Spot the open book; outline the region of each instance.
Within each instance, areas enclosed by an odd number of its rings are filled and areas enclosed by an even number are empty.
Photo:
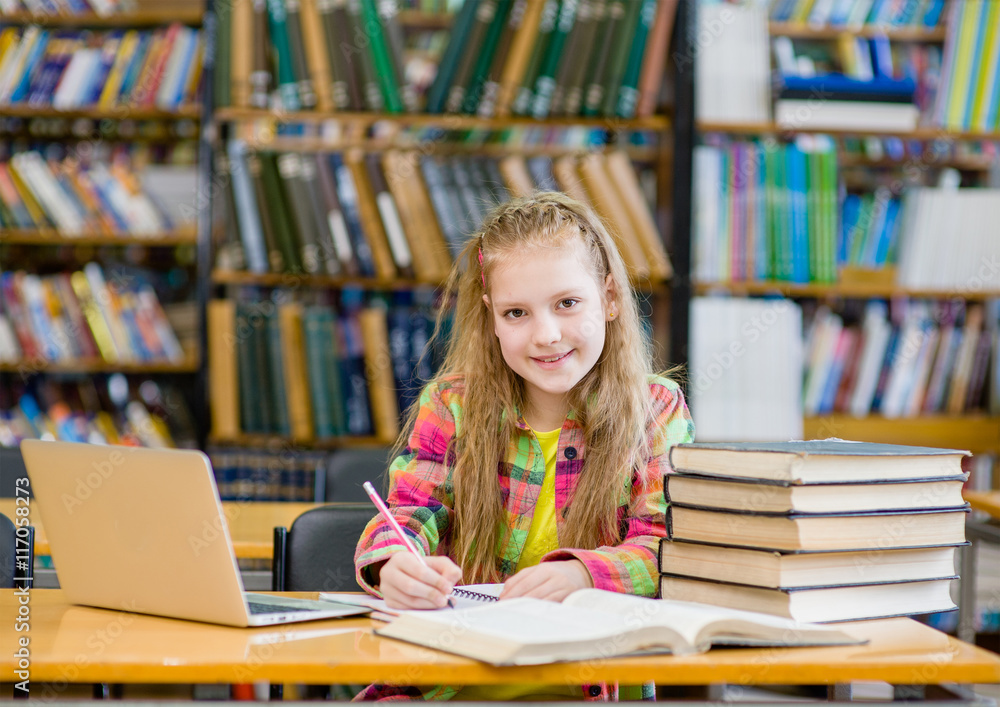
[[[714,645],[786,646],[859,644],[865,642],[833,627],[801,623],[775,616],[687,602],[651,599],[594,589],[577,590],[560,603],[530,598],[520,598],[449,611],[407,611],[385,626],[374,630],[377,634],[473,658],[496,665],[528,665],[624,655],[639,652],[671,652],[678,655],[702,652]]]

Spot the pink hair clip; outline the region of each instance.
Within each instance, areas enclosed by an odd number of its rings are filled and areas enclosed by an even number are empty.
[[[483,256],[481,248],[478,248],[478,261],[480,265],[481,274],[481,278],[484,289],[486,288],[485,275],[482,267],[483,261]]]

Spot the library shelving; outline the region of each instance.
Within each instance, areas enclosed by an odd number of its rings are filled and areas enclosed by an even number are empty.
[[[139,0],[132,10],[107,14],[0,12],[0,45],[5,69],[0,94],[0,253],[3,305],[0,310],[0,440],[11,446],[24,436],[54,435],[67,440],[196,446],[199,441],[191,410],[198,410],[193,384],[205,364],[197,337],[200,315],[195,299],[197,228],[184,209],[193,214],[197,172],[193,167],[204,110],[200,97],[203,7],[189,0],[167,6]]]
[[[326,14],[359,10],[305,1],[284,23],[264,22],[241,2],[216,7],[220,29],[213,95],[213,178],[231,178],[233,193],[213,192],[213,211],[232,210],[201,231],[201,242],[211,241],[207,386],[213,416],[209,444],[250,449],[271,446],[323,449],[391,443],[417,380],[431,371],[413,369],[420,338],[429,335],[434,311],[442,305],[442,284],[461,241],[474,231],[477,212],[505,196],[546,184],[572,191],[614,219],[632,249],[635,285],[644,303],[662,361],[673,360],[667,328],[671,291],[667,252],[670,216],[672,119],[656,96],[629,118],[609,112],[533,115],[511,110],[485,116],[471,87],[461,110],[432,111],[428,108],[439,72],[398,83],[405,106],[392,108],[390,90],[365,71],[367,42],[351,44],[357,77],[340,75],[330,41],[337,30]],[[497,79],[518,51],[523,62],[516,76],[537,76],[548,51],[550,78],[558,81],[559,56],[588,57],[578,68],[597,67],[598,51],[565,54],[566,46],[587,47],[600,31],[589,12],[614,4],[617,54],[609,80],[627,83],[626,72],[636,80],[658,36],[660,76],[671,63],[667,50],[677,3],[673,0],[600,3],[514,2],[483,2],[498,13],[472,13],[472,3],[455,15],[411,10],[366,19],[378,79],[402,75],[397,57],[458,72],[437,87],[438,93]],[[316,415],[316,404],[330,413],[319,392],[317,366],[306,359],[304,380],[289,375],[289,347],[278,356],[286,385],[274,382],[274,370],[254,382],[273,396],[287,395],[287,423],[272,415],[270,431],[249,432],[242,393],[259,394],[240,379],[250,357],[268,347],[256,330],[268,329],[272,350],[289,336],[315,337],[313,327],[332,326],[340,357],[349,357],[355,315],[368,320],[363,359],[334,366],[349,381],[349,366],[363,366],[368,376],[372,430],[343,434]],[[383,250],[383,260],[359,268],[339,255],[325,263],[313,263],[308,222],[312,169],[327,192],[320,214],[344,214],[354,258],[362,250]],[[369,81],[353,106],[321,111],[322,78]],[[244,38],[267,32],[281,54],[284,31],[292,38],[288,76],[248,50]],[[413,321],[411,361],[389,367],[396,380],[378,378],[396,353],[391,347],[370,352],[372,330],[382,328],[383,341],[394,346],[405,336],[396,327],[406,317]],[[546,44],[553,27],[543,30],[542,41],[520,24],[532,12],[540,23],[542,6],[567,14],[559,44]],[[253,193],[268,255],[255,263],[242,208]],[[211,340],[226,326],[237,332],[233,351]],[[342,245],[322,245],[335,235],[319,220],[321,254],[330,255]],[[315,417],[307,423],[294,395],[310,399]],[[292,247],[282,249],[281,220],[289,219]],[[251,178],[242,194],[237,166],[244,163]],[[390,405],[375,387],[396,388]],[[387,64],[378,47],[384,38],[390,48]],[[321,354],[306,340],[304,358]],[[259,92],[260,82],[270,79],[268,99]],[[526,61],[534,46],[539,61],[531,68]],[[296,56],[296,34],[301,31],[302,56]],[[441,196],[457,199],[445,213]],[[394,227],[393,208],[398,209],[402,231]],[[319,32],[307,20],[319,12]],[[386,102],[370,93],[383,88]],[[354,24],[361,17],[336,16]],[[276,428],[288,423],[291,434]]]
[[[977,454],[1000,455],[1000,417],[987,389],[998,376],[994,342],[1000,281],[974,268],[940,284],[929,278],[923,285],[912,277],[915,246],[899,245],[905,234],[916,240],[921,222],[934,217],[921,199],[934,197],[939,183],[962,194],[995,191],[1000,168],[1000,126],[989,98],[1000,67],[1000,45],[990,28],[982,42],[973,42],[976,27],[991,28],[997,10],[990,3],[945,1],[924,3],[763,3],[743,15],[739,9],[729,39],[716,27],[711,45],[700,46],[714,26],[698,24],[699,2],[691,0],[683,39],[693,59],[681,82],[673,122],[685,134],[674,156],[678,177],[693,174],[693,189],[681,189],[675,201],[675,242],[686,241],[693,257],[674,249],[677,280],[687,277],[691,295],[739,298],[787,298],[802,304],[806,313],[843,314],[843,331],[855,326],[865,302],[885,301],[896,336],[902,337],[905,314],[929,314],[915,330],[925,350],[944,338],[954,348],[967,312],[986,321],[970,335],[982,339],[966,353],[986,390],[971,385],[965,403],[953,401],[950,413],[909,402],[909,414],[880,415],[878,406],[893,369],[882,370],[872,412],[806,414],[802,422],[805,439],[832,437],[894,443],[968,448]],[[733,101],[698,102],[707,112],[701,116],[681,92],[693,89],[699,61],[704,72],[726,65],[718,55],[738,49],[753,67],[742,77],[760,111],[742,110]],[[936,247],[942,253],[932,265],[922,250],[923,272],[950,267],[962,253],[971,261],[990,244],[985,210],[976,224],[956,201],[948,206],[958,214],[932,223],[956,225]],[[893,100],[897,106],[911,101],[920,118],[908,126],[860,125],[859,112],[883,110]],[[884,232],[860,250],[840,250],[840,244],[868,229],[878,232],[884,213],[892,215]],[[777,104],[784,99],[804,99],[809,85],[818,87],[793,120],[779,122]],[[843,125],[810,123],[829,103],[851,107]],[[849,259],[880,240],[893,244],[862,264]],[[864,334],[857,331],[826,360],[835,361],[841,351],[857,354]],[[830,375],[839,404],[847,374],[851,363]],[[910,375],[930,377],[935,351],[929,351]],[[861,203],[873,208],[868,221],[848,209]],[[778,172],[775,163],[796,170],[800,159],[805,173]],[[845,22],[846,13],[866,9],[871,13]],[[793,275],[789,259],[808,257]],[[711,231],[720,235],[706,250],[704,236]],[[829,155],[834,173],[824,171],[823,151]],[[715,181],[699,183],[699,167]],[[835,262],[814,262],[814,251]],[[708,82],[696,90],[713,93]],[[791,219],[786,233],[782,213]],[[896,360],[890,347],[885,361]]]

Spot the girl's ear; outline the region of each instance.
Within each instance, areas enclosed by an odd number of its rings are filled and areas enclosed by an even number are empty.
[[[605,279],[605,300],[607,304],[606,309],[606,319],[611,320],[617,315],[618,311],[616,300],[616,290],[614,281],[610,272]]]
[[[490,302],[489,297],[486,293],[482,297],[485,305],[488,310],[491,310],[491,306]]]

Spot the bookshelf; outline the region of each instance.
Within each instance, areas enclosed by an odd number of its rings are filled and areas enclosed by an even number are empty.
[[[0,428],[5,446],[25,436],[50,435],[75,441],[196,446],[199,440],[191,411],[197,409],[193,384],[204,365],[197,337],[199,310],[195,297],[198,230],[183,209],[193,213],[197,172],[191,165],[205,109],[199,100],[202,10],[200,2],[181,1],[168,8],[140,0],[133,11],[108,14],[5,12],[0,15],[6,71],[0,91],[0,253],[3,305],[0,309]],[[152,65],[153,48],[160,56],[158,68]],[[10,63],[19,51],[20,63]]]
[[[831,26],[827,11],[851,10],[850,3],[765,3],[767,16],[753,26],[767,29],[765,45],[743,45],[747,55],[761,59],[768,65],[761,75],[744,80],[767,93],[763,114],[721,114],[718,102],[710,106],[716,112],[706,117],[697,115],[693,102],[679,101],[673,120],[676,127],[691,126],[675,153],[676,168],[684,170],[684,162],[700,154],[704,168],[705,147],[718,150],[723,170],[746,168],[748,163],[794,144],[807,152],[811,149],[829,149],[837,166],[832,218],[828,224],[830,240],[842,238],[844,194],[899,202],[900,215],[945,175],[964,192],[977,191],[972,187],[995,188],[1000,166],[1000,131],[995,127],[969,126],[984,99],[982,86],[988,86],[987,74],[1000,60],[991,54],[973,55],[972,44],[956,42],[961,31],[977,26],[975,22],[994,10],[987,5],[969,3],[958,6],[950,0],[945,0],[940,20],[929,26],[921,26],[919,13],[897,24],[887,16],[847,25]],[[896,332],[901,338],[903,314],[928,303],[932,337],[952,327],[948,312],[985,312],[983,329],[971,334],[985,339],[992,330],[1000,285],[965,275],[942,285],[915,283],[903,263],[887,259],[871,267],[837,261],[836,276],[831,280],[815,276],[811,261],[806,277],[777,276],[756,265],[763,251],[757,251],[747,268],[757,268],[755,273],[744,272],[735,258],[730,262],[705,268],[705,258],[730,248],[748,248],[740,257],[751,257],[747,233],[758,226],[723,221],[717,227],[724,236],[708,251],[699,235],[706,226],[697,220],[706,202],[699,202],[697,166],[676,175],[694,174],[694,190],[684,190],[674,202],[691,204],[692,210],[675,217],[675,233],[691,234],[686,240],[692,254],[688,272],[690,292],[695,297],[763,298],[762,302],[780,302],[782,297],[800,304],[806,313],[830,312],[843,317],[845,331],[868,302],[886,301]],[[785,81],[772,81],[772,75],[789,69],[795,61],[815,62],[820,79],[825,71],[848,71],[846,47],[871,49],[874,62],[880,59],[892,61],[897,81],[904,67],[915,66],[918,91],[925,91],[925,76],[934,70],[937,94],[922,93],[913,101],[920,104],[921,117],[915,128],[810,126],[806,119],[785,126],[771,118],[771,102],[795,93],[781,93]],[[838,437],[879,442],[968,448],[979,454],[997,455],[1000,418],[987,395],[970,392],[962,410],[950,413],[922,408],[917,415],[886,416],[873,412],[863,415],[827,411],[803,416],[804,438]],[[700,47],[696,2],[686,5],[686,48],[708,68],[714,62],[706,53],[724,51],[725,35],[708,48]],[[723,171],[721,208],[744,209],[756,197],[736,173]],[[951,221],[966,240],[964,248],[952,241],[938,244],[945,252],[936,261],[942,268],[954,260],[951,251],[976,250],[977,236],[956,224],[961,212]],[[773,183],[761,189],[760,209],[767,209],[767,228],[772,229]],[[815,240],[821,220],[803,222],[809,250],[828,247]],[[926,368],[913,371],[914,376],[930,375],[938,338],[933,338]],[[963,84],[969,96],[965,118],[955,105],[962,100]],[[863,340],[860,333],[844,350],[857,352]],[[875,11],[895,13],[891,3],[875,4]],[[800,13],[795,22],[778,18],[781,12]],[[879,380],[880,387],[893,377],[888,366]],[[679,251],[675,249],[675,266],[680,280],[682,268]],[[806,182],[805,199],[813,199],[812,182]],[[686,77],[692,87],[697,73],[693,68]],[[829,92],[823,100],[847,100]],[[843,389],[833,379],[839,402]],[[775,231],[759,232],[761,237],[772,238]],[[843,369],[835,373],[843,385],[845,373]],[[719,218],[744,218],[742,210],[739,217],[720,214]],[[810,335],[808,316],[803,336]],[[811,200],[805,206],[813,220]],[[748,19],[738,33],[753,24]],[[947,23],[958,17],[956,26]],[[994,355],[989,366],[996,367]]]
[[[479,110],[435,113],[422,110],[434,86],[418,85],[418,109],[397,112],[383,108],[325,110],[252,105],[238,85],[249,74],[244,63],[252,61],[255,72],[265,68],[258,58],[241,53],[238,26],[247,27],[246,9],[238,3],[215,7],[221,29],[219,46],[230,46],[229,66],[224,48],[219,55],[224,66],[210,67],[216,78],[230,76],[215,83],[212,125],[219,138],[213,144],[216,156],[224,153],[228,160],[213,160],[212,177],[224,179],[226,166],[235,174],[232,147],[236,140],[245,143],[247,170],[252,176],[259,165],[265,179],[269,160],[278,166],[279,199],[257,197],[258,211],[268,219],[276,218],[275,201],[286,199],[294,219],[302,218],[288,179],[297,179],[299,160],[308,169],[314,159],[321,173],[328,161],[338,187],[344,177],[355,182],[359,191],[358,224],[374,252],[379,230],[389,231],[385,213],[370,207],[366,218],[364,192],[376,186],[372,163],[380,163],[405,224],[426,223],[433,240],[408,243],[413,253],[413,268],[394,255],[394,260],[366,273],[331,272],[329,264],[311,272],[283,266],[276,271],[271,258],[262,269],[216,262],[247,233],[237,211],[200,231],[202,243],[211,241],[208,305],[215,313],[208,317],[207,348],[209,352],[206,391],[214,402],[236,389],[246,393],[241,377],[230,372],[242,368],[241,351],[226,354],[228,373],[212,362],[214,321],[240,329],[239,317],[252,318],[255,307],[273,300],[277,316],[297,317],[326,309],[334,313],[343,336],[350,337],[349,309],[363,303],[362,317],[367,307],[383,308],[389,324],[403,310],[423,321],[440,305],[440,289],[457,248],[456,234],[463,238],[476,227],[471,222],[474,210],[466,214],[470,220],[460,227],[442,217],[430,170],[433,165],[461,176],[459,169],[470,169],[471,180],[449,188],[462,199],[463,208],[473,201],[481,205],[496,201],[498,190],[515,193],[512,172],[535,179],[526,167],[531,160],[547,160],[558,189],[570,171],[575,175],[572,186],[590,202],[595,187],[581,176],[586,169],[591,180],[601,178],[611,191],[621,191],[602,171],[620,167],[623,154],[636,173],[626,182],[636,182],[636,193],[646,197],[649,220],[644,226],[626,223],[627,230],[652,228],[661,244],[670,224],[672,119],[669,111],[637,112],[637,117],[624,118],[613,115],[554,114],[543,118],[511,114],[483,116]],[[322,450],[390,443],[396,428],[384,426],[380,432],[376,417],[387,418],[373,393],[370,402],[375,434],[306,434],[248,431],[243,424],[247,410],[230,408],[226,412],[213,408],[213,428],[206,444],[241,449],[285,447]],[[382,31],[391,38],[394,23],[407,41],[400,55],[421,62],[441,61],[448,43],[433,50],[417,37],[435,33],[452,33],[458,20],[450,15],[405,10],[383,24]],[[673,296],[668,278],[648,254],[639,251],[634,283],[647,308],[662,357],[667,360],[669,309]],[[324,4],[304,2],[300,5],[306,66],[303,78],[315,78],[317,69],[337,70],[328,52],[326,66],[316,63],[306,20],[316,8],[325,13]],[[504,14],[499,16],[497,31],[511,31],[511,47],[517,40],[517,24],[507,27],[516,11],[537,3],[498,3]],[[407,180],[420,185],[408,194],[391,179],[392,171],[413,175]],[[433,268],[421,267],[417,258],[428,250],[443,256]],[[648,8],[668,7],[672,13],[675,2],[645,3]],[[295,169],[291,177],[280,172],[282,159]],[[295,221],[292,231],[298,239],[304,237],[301,221]],[[364,366],[371,375],[372,363],[366,341]],[[213,209],[224,199],[239,199],[214,192]],[[428,238],[428,234],[415,234],[404,228],[406,238]],[[382,225],[370,230],[373,215],[382,217]],[[407,403],[400,397],[391,418]],[[285,81],[272,72],[270,86]],[[616,216],[628,220],[629,210],[620,210]],[[660,55],[665,69],[669,61],[664,50]],[[460,52],[455,58],[457,70],[464,59]],[[308,384],[312,386],[314,369],[309,366]],[[224,429],[218,429],[217,419],[225,417]],[[340,201],[351,194],[336,191]],[[238,177],[232,178],[233,190],[238,189]],[[256,25],[245,31],[256,37]],[[522,42],[522,53],[533,46]],[[221,393],[215,387],[225,378]],[[245,260],[249,245],[242,243]],[[574,41],[571,30],[564,40]],[[610,208],[609,200],[597,206]],[[285,393],[292,395],[290,382]]]

